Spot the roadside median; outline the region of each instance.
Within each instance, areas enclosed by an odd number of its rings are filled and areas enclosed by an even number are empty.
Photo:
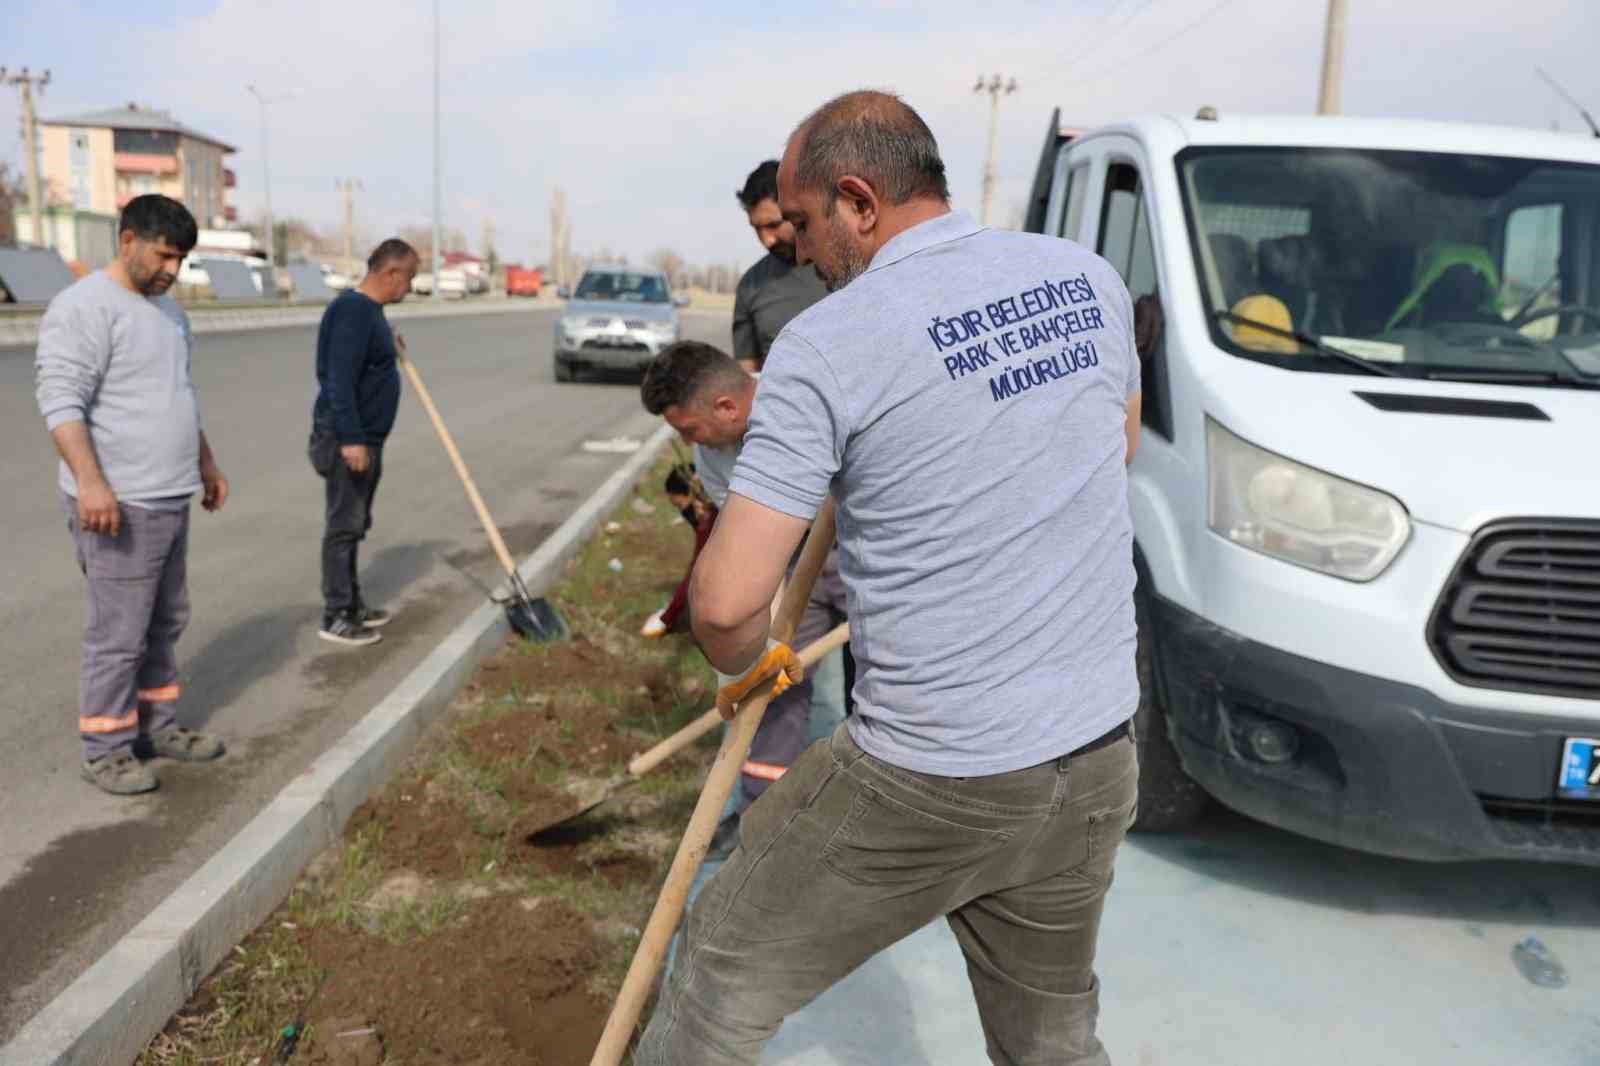
[[[229,843],[122,940],[24,1026],[0,1052],[0,1066],[82,1063],[126,1063],[133,1060],[234,947],[284,900],[309,862],[338,838],[355,809],[411,755],[419,737],[455,697],[480,661],[505,646],[508,629],[502,608],[487,603],[470,616],[337,743],[295,779]],[[670,431],[662,429],[622,465],[519,569],[535,593],[547,590],[561,575],[566,564],[614,508],[625,499],[665,446]]]
[[[192,329],[196,334],[227,333],[310,325],[320,322],[325,304],[221,307],[191,310],[190,315]],[[439,303],[426,300],[409,300],[385,309],[390,320],[529,312],[560,306],[549,301],[501,299],[491,297]],[[0,347],[31,345],[37,343],[39,324],[43,314],[42,310],[36,313],[22,313],[0,318]]]

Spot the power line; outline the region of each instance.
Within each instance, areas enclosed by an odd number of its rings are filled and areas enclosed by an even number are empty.
[[[1115,39],[1123,30],[1157,2],[1157,0],[1143,0],[1128,13],[1126,17],[1109,29],[1103,38],[1095,44],[1103,46]]]
[[[1089,73],[1066,81],[1068,85],[1081,84],[1092,80],[1110,71],[1134,62],[1162,49],[1207,22],[1226,8],[1232,5],[1237,0],[1221,0],[1196,18],[1169,35],[1149,46],[1128,56],[1117,62],[1099,67]]]

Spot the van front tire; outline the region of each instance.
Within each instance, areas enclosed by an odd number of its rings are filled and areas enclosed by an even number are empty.
[[[1134,718],[1139,760],[1138,815],[1132,830],[1139,832],[1180,832],[1193,828],[1208,804],[1210,798],[1199,785],[1185,774],[1178,754],[1170,739],[1168,722],[1156,681],[1153,624],[1147,595],[1142,587],[1134,593],[1138,636],[1136,661],[1140,692],[1140,702]]]

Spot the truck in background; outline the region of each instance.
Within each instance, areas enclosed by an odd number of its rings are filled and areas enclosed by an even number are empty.
[[[524,268],[518,265],[508,265],[505,269],[507,296],[517,296],[538,297],[542,290],[544,281],[542,268]]]

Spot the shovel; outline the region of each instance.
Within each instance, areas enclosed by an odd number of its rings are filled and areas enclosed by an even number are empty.
[[[630,761],[625,772],[609,779],[586,786],[574,794],[578,809],[549,818],[526,829],[526,837],[536,837],[578,819],[632,786],[662,763],[724,723],[720,713],[713,707],[680,730]],[[843,623],[797,653],[798,661],[806,668],[812,667],[826,655],[849,641],[849,623]]]
[[[715,760],[638,945],[589,1066],[620,1066],[682,915],[694,878],[702,863],[726,801],[731,794],[772,694],[771,679],[758,686],[741,704]],[[833,500],[827,499],[819,511],[788,586],[772,628],[773,635],[783,641],[791,640],[835,537]]]
[[[415,366],[406,355],[403,341],[397,336],[398,360],[429,417],[456,471],[507,576],[510,595],[503,603],[510,626],[519,636],[532,641],[547,642],[564,639],[571,634],[566,622],[545,598],[531,596],[459,452]]]

